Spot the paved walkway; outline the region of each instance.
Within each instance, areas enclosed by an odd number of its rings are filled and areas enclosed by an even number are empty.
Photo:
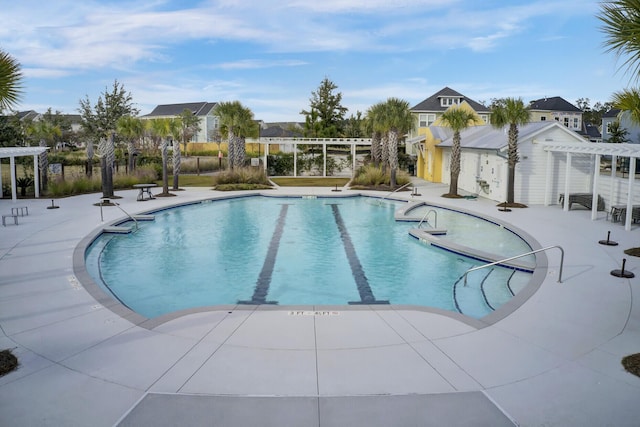
[[[29,215],[18,219],[20,224],[0,227],[0,349],[11,348],[21,362],[18,370],[0,378],[0,426],[221,425],[401,426],[408,425],[638,426],[640,418],[640,379],[625,372],[619,362],[624,355],[640,352],[640,278],[622,279],[609,275],[627,257],[626,269],[640,275],[640,259],[623,255],[623,249],[640,245],[639,226],[626,233],[621,225],[607,222],[604,213],[594,222],[587,210],[562,211],[559,206],[533,206],[502,213],[488,200],[442,199],[446,187],[419,181],[418,196],[401,193],[399,198],[428,201],[499,217],[532,234],[542,247],[560,245],[566,250],[562,284],[557,283],[560,253],[549,250],[547,274],[538,290],[519,309],[494,318],[491,323],[467,322],[441,312],[398,306],[332,307],[327,314],[303,306],[296,312],[278,307],[221,307],[143,324],[107,300],[94,298],[79,282],[72,263],[75,249],[86,236],[103,226],[97,194],[54,200],[57,209],[48,209],[51,200],[0,201],[0,213],[8,213],[13,206],[29,206]],[[176,203],[229,195],[206,189],[187,189],[172,197],[136,203],[137,190],[118,191],[120,205],[128,212],[137,213]],[[277,190],[284,194],[331,194],[331,189],[291,188]],[[104,224],[124,216],[120,209],[102,208]],[[619,246],[598,245],[609,231]]]

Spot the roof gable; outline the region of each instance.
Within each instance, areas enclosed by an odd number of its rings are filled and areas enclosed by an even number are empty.
[[[440,103],[442,98],[457,98],[468,103],[476,112],[489,112],[489,109],[481,104],[471,99],[448,87],[445,87],[436,93],[421,102],[410,109],[413,112],[427,111],[432,112],[444,112],[450,105],[444,106]]]
[[[583,112],[575,106],[564,99],[556,96],[557,97],[544,98],[536,100],[530,102],[530,109],[533,110],[556,111],[569,112]]]
[[[500,150],[508,147],[508,127],[497,129],[490,125],[476,126],[468,128],[461,132],[461,148],[469,148],[495,150]],[[555,121],[543,121],[539,122],[531,122],[519,127],[519,132],[518,143],[532,139],[541,134],[555,130],[566,133],[573,141],[578,142],[587,143],[589,142],[575,132],[569,129],[565,126]],[[440,147],[451,147],[453,138],[449,137],[438,145]]]
[[[142,117],[167,116],[177,116],[182,113],[185,109],[190,110],[195,116],[203,116],[209,114],[216,105],[216,103],[204,102],[196,102],[192,103],[168,104],[156,106],[152,112]]]

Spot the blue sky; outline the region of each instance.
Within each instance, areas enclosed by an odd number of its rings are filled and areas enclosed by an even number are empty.
[[[591,103],[608,101],[612,93],[630,85],[629,76],[618,70],[621,61],[605,51],[597,17],[600,2],[583,0],[482,0],[268,0],[252,1],[232,0],[202,1],[180,0],[59,0],[44,2],[40,0],[1,1],[0,48],[19,60],[25,77],[25,93],[17,109],[43,112],[48,108],[70,114],[77,113],[80,100],[88,96],[92,104],[117,80],[130,92],[142,115],[148,113],[158,104],[206,101],[212,102],[238,100],[253,111],[256,119],[268,121],[303,121],[300,111],[308,108],[311,94],[326,76],[337,85],[349,113],[364,112],[370,106],[391,96],[405,99],[413,106],[447,85],[478,102],[503,97],[521,97],[525,102],[547,96],[560,96],[573,103],[580,97],[590,98]]]

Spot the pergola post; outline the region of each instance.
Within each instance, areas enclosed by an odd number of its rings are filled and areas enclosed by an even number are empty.
[[[612,154],[611,159],[611,180],[610,191],[610,195],[609,199],[612,206],[614,203],[614,189],[616,176],[617,166],[617,156]]]
[[[15,203],[17,199],[17,193],[16,188],[17,186],[15,168],[15,158],[12,154],[12,156],[10,156],[10,163],[11,181],[12,197],[12,201]]]
[[[635,177],[636,163],[636,157],[630,157],[629,164],[628,190],[627,193],[627,204],[625,224],[625,230],[631,230],[631,225],[633,205],[633,185]]]
[[[569,194],[570,186],[570,177],[571,167],[572,153],[567,151],[566,156],[566,161],[565,182],[563,211],[569,211],[569,206],[570,192]]]
[[[296,177],[297,177],[297,157],[298,143],[294,141],[293,143],[294,149],[294,157],[293,172],[293,176]]]
[[[547,164],[546,167],[545,192],[544,205],[549,207],[550,203],[551,180],[552,178],[552,152],[547,150],[546,161]]]
[[[39,198],[40,196],[40,188],[39,159],[39,155],[34,155],[34,182],[35,198]]]
[[[327,146],[326,142],[323,142],[323,177],[326,177],[326,173],[327,157]]]
[[[266,174],[268,171],[267,158],[268,160],[269,145],[268,141],[265,141],[264,154],[264,169]]]
[[[356,145],[354,141],[351,145],[352,161],[352,178],[354,178],[356,173]]]
[[[593,220],[597,219],[597,212],[599,196],[598,191],[598,184],[600,165],[600,161],[601,155],[596,153],[595,158],[595,162],[593,178],[592,197],[593,197],[592,204],[592,210],[591,219]]]

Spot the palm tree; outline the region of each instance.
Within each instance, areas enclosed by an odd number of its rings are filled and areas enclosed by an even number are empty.
[[[382,159],[382,133],[381,126],[383,114],[382,113],[384,109],[384,104],[380,102],[370,107],[367,111],[365,120],[363,125],[365,134],[371,135],[371,159],[374,166],[379,166]]]
[[[238,101],[222,102],[216,105],[214,114],[220,118],[220,128],[222,133],[227,133],[228,145],[228,161],[230,169],[243,166],[245,159],[245,137],[257,137],[258,127],[256,123],[253,119],[253,114],[250,109],[245,107]]]
[[[619,118],[625,117],[635,124],[640,124],[640,90],[634,88],[626,89],[622,91],[613,93],[612,101],[613,107],[620,109]]]
[[[187,155],[187,144],[190,139],[200,131],[200,121],[199,117],[195,115],[192,111],[188,109],[184,109],[182,113],[178,115],[181,125],[181,138],[183,145],[185,155]]]
[[[152,139],[156,140],[156,145],[159,141],[162,160],[162,173],[163,191],[157,196],[172,196],[175,194],[169,193],[168,182],[168,145],[172,139],[172,131],[175,131],[176,124],[174,119],[162,118],[155,119],[152,119],[147,122],[147,129],[150,131]]]
[[[526,107],[522,99],[508,98],[495,101],[490,119],[491,125],[496,128],[502,128],[508,125],[508,176],[507,195],[506,206],[523,207],[523,205],[516,205],[514,201],[515,173],[516,164],[519,162],[518,149],[518,139],[519,131],[518,126],[526,124],[530,121],[530,110]]]
[[[609,137],[603,142],[610,143],[627,143],[629,142],[627,129],[626,129],[620,125],[620,120],[615,121],[610,123],[608,131]]]
[[[1,50],[0,51],[0,113],[13,107],[17,104],[22,95],[22,74],[19,63],[7,53]]]
[[[387,132],[388,139],[387,144],[389,166],[390,168],[390,187],[395,189],[396,183],[396,177],[398,166],[398,142],[400,138],[415,127],[415,117],[411,114],[408,101],[392,97],[387,99],[384,105],[384,116],[382,120],[383,125]]]
[[[59,126],[55,125],[48,121],[40,120],[30,123],[26,130],[27,135],[35,139],[39,140],[39,146],[43,147],[54,146],[56,137],[61,137],[62,132]],[[39,168],[41,179],[41,186],[43,190],[46,190],[48,185],[48,161],[47,152],[45,151],[40,154],[38,159],[39,163]]]
[[[443,195],[443,197],[454,198],[462,197],[457,193],[458,187],[458,178],[460,173],[461,145],[461,131],[475,124],[481,123],[481,120],[475,112],[455,106],[451,106],[448,110],[444,112],[440,118],[443,125],[450,127],[454,131],[450,165],[450,183],[449,192]]]
[[[103,198],[114,198],[113,173],[113,165],[115,158],[115,136],[113,133],[107,138],[101,138],[98,147],[98,151],[101,164],[101,174],[102,182]]]
[[[640,77],[640,39],[637,34],[640,34],[640,5],[637,0],[615,0],[601,3],[601,12],[597,17],[602,23],[601,31],[605,34],[605,40],[604,44],[607,52],[613,52],[619,57],[627,57],[623,64],[636,80]]]
[[[640,77],[640,36],[640,5],[637,0],[617,0],[601,3],[601,12],[597,17],[602,23],[601,31],[605,34],[605,43],[606,51],[615,53],[619,57],[627,57],[623,64],[636,82]],[[613,107],[621,109],[621,115],[627,115],[632,122],[640,125],[640,92],[636,89],[627,89],[613,94]]]
[[[144,123],[139,119],[130,115],[126,115],[119,118],[117,122],[117,132],[127,141],[128,163],[128,169],[130,173],[135,169],[135,160],[134,156],[137,152],[135,144],[136,140],[140,140],[144,134]]]

